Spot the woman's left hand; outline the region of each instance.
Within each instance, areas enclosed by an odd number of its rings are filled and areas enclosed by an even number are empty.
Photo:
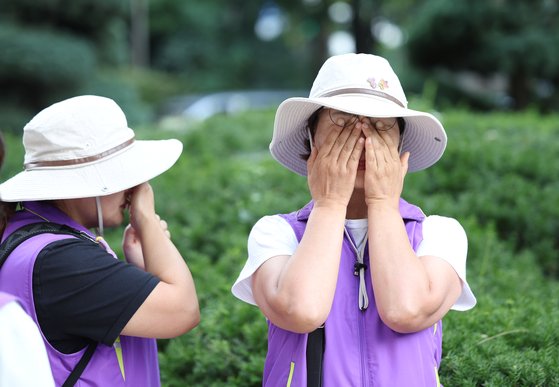
[[[130,224],[125,228],[122,245],[124,254],[127,262],[145,270],[145,266],[141,242],[137,234],[135,229]]]
[[[145,270],[145,266],[143,252],[142,248],[141,241],[138,234],[130,223],[125,229],[123,237],[123,251],[127,262],[135,265],[140,268]],[[159,224],[165,235],[170,241],[171,238],[171,234],[168,228],[168,223],[164,220],[160,219],[159,215],[155,215],[159,222]]]
[[[367,205],[374,205],[378,203],[387,203],[397,209],[399,205],[399,201],[403,188],[404,179],[408,169],[409,151],[400,156],[398,150],[398,145],[390,131],[377,130],[369,125],[365,125],[363,131],[366,137],[365,148],[366,169],[365,172],[365,198]]]

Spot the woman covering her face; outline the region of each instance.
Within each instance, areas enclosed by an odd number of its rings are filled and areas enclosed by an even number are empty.
[[[38,113],[24,128],[23,142],[25,149],[24,171],[0,185],[0,196],[5,216],[0,228],[3,242],[27,225],[40,229],[46,225],[61,225],[72,233],[41,233],[24,241],[13,250],[0,270],[0,290],[17,296],[41,330],[56,385],[61,385],[80,369],[80,362],[85,361],[86,367],[78,373],[78,385],[123,386],[160,386],[156,338],[169,338],[183,334],[198,325],[199,309],[194,283],[187,265],[171,240],[167,225],[155,212],[155,194],[148,181],[172,167],[180,155],[183,146],[178,140],[138,141],[129,127],[123,112],[113,100],[96,96],[78,96],[55,104]],[[115,253],[102,238],[104,228],[121,226],[126,211],[131,223],[125,228],[122,245],[125,261],[116,259]]]
[[[308,98],[289,98],[278,107],[270,150],[276,161],[294,172],[307,177],[311,200],[306,206],[291,213],[263,217],[254,226],[248,239],[248,259],[232,290],[235,296],[260,308],[269,323],[268,348],[263,377],[264,386],[437,386],[442,347],[442,319],[450,309],[467,311],[477,303],[466,281],[467,238],[461,225],[454,219],[435,215],[427,216],[416,206],[401,198],[406,174],[430,167],[443,155],[447,139],[441,123],[432,115],[407,108],[407,101],[397,76],[384,58],[363,54],[347,54],[332,57],[325,62],[316,78]]]

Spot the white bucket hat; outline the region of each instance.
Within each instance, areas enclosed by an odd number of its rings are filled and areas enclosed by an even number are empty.
[[[126,118],[119,106],[111,99],[97,96],[87,95],[72,98],[53,104],[40,112],[24,127],[23,142],[25,150],[24,166],[25,170],[0,185],[0,200],[8,202],[96,197],[108,195],[134,187],[155,177],[167,170],[176,162],[182,151],[182,143],[177,140],[138,141],[134,139],[134,131],[128,127]]]
[[[344,54],[329,58],[323,65],[314,82],[308,98],[290,98],[282,102],[276,112],[273,137],[270,146],[271,155],[285,167],[303,176],[307,175],[306,161],[300,156],[308,152],[305,146],[308,136],[306,129],[308,118],[320,107],[331,108],[358,115],[380,118],[387,117],[402,117],[406,122],[402,152],[410,152],[408,171],[412,172],[427,168],[439,160],[445,150],[447,138],[442,124],[431,114],[413,110],[407,108],[407,100],[399,80],[387,60],[378,56],[366,54]]]

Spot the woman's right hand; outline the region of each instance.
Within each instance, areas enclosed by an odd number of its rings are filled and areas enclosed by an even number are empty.
[[[154,221],[158,221],[155,211],[155,202],[153,189],[148,182],[145,182],[131,189],[130,194],[129,219],[131,225],[139,236],[141,236],[143,228],[146,222]]]
[[[359,122],[351,127],[344,128],[332,125],[323,142],[314,146],[307,162],[308,180],[309,189],[316,206],[327,206],[331,205],[347,207],[353,192],[360,158],[364,148],[364,140]]]

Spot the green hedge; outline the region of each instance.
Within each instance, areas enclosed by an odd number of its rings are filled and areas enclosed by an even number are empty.
[[[63,98],[67,93],[74,92],[92,77],[96,66],[96,58],[92,46],[86,41],[80,38],[63,35],[48,29],[29,29],[7,24],[0,24],[0,83],[2,87],[2,93],[0,97],[0,129],[4,131],[9,130],[18,134],[23,126],[35,112],[33,110],[44,106]]]
[[[418,197],[427,211],[436,210],[461,218],[474,215],[482,226],[494,224],[500,239],[512,242],[516,253],[527,249],[533,252],[539,265],[545,274],[555,278],[559,278],[559,181],[557,173],[559,166],[557,138],[559,134],[559,121],[556,116],[540,116],[534,113],[514,114],[505,113],[481,115],[474,115],[463,112],[453,112],[442,116],[448,134],[449,143],[446,153],[437,165],[424,173],[410,174],[407,186],[412,197]],[[430,206],[429,202],[441,199],[442,203],[437,203],[437,207]]]
[[[95,53],[92,46],[86,40],[56,33],[48,29],[42,30],[38,29],[32,30],[5,25],[0,28],[0,73],[0,78],[15,79],[26,85],[38,84],[44,87],[78,85],[86,80],[94,71],[96,62]]]

